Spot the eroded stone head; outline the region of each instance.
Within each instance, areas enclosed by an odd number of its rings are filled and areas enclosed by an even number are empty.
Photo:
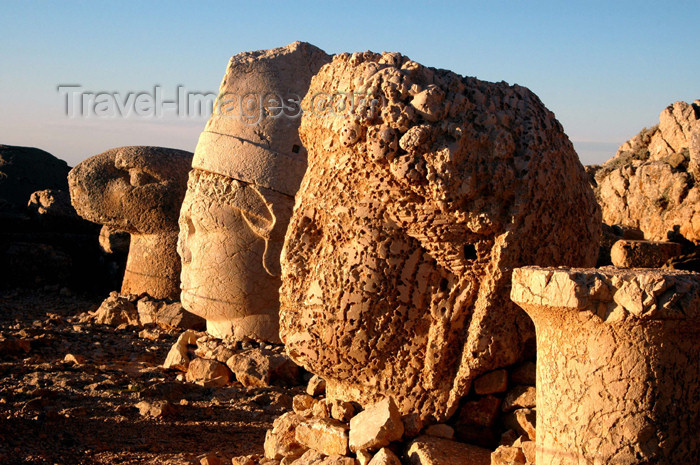
[[[136,234],[149,234],[167,231],[176,231],[178,214],[186,188],[186,182],[192,158],[192,153],[180,150],[157,147],[128,146],[109,150],[86,160],[74,167],[69,174],[69,184],[72,202],[78,213],[85,219]]]
[[[299,134],[309,153],[309,166],[298,193],[282,256],[281,335],[293,360],[327,380],[329,395],[366,404],[389,395],[396,399],[402,412],[440,420],[450,417],[477,374],[517,362],[527,341],[535,337],[528,317],[508,299],[511,268],[524,264],[595,264],[601,214],[572,145],[553,116],[533,93],[522,87],[462,77],[448,71],[426,68],[397,53],[338,55],[315,76],[302,105],[305,110]]]
[[[280,278],[279,258],[295,194],[306,168],[306,154],[298,135],[301,97],[306,93],[312,76],[330,57],[321,50],[307,43],[295,42],[283,48],[243,53],[231,58],[212,116],[199,140],[180,217],[179,253],[182,258],[182,303],[188,310],[207,319],[207,329],[212,335],[246,337],[269,341],[279,341],[278,315]]]
[[[180,150],[157,147],[130,146],[112,149],[83,161],[70,171],[68,178],[72,204],[80,216],[90,221],[131,233],[131,242],[121,292],[135,294],[146,293],[155,298],[177,299],[179,292],[180,263],[176,250],[178,230],[178,216],[184,195],[193,153]]]

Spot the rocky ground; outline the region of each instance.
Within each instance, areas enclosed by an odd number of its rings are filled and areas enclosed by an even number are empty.
[[[102,299],[74,295],[67,291],[48,287],[41,290],[0,290],[0,464],[182,464],[198,463],[205,454],[215,453],[227,464],[233,456],[262,453],[265,433],[277,416],[291,408],[296,389],[272,387],[244,387],[239,383],[217,388],[205,388],[176,380],[176,373],[164,370],[161,366],[178,333],[165,331],[155,326],[122,329],[96,324],[84,315],[100,306]]]

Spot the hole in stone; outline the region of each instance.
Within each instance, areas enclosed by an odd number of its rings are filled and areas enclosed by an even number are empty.
[[[294,146],[293,144],[292,151],[294,153],[299,153],[301,147],[300,146],[295,144]]]
[[[464,247],[464,258],[468,260],[473,260],[477,258],[476,247],[472,244],[465,244]]]
[[[446,291],[448,286],[448,281],[446,278],[442,278],[439,284],[439,287],[440,291]]]

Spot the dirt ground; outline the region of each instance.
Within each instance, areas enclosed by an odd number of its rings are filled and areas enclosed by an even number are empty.
[[[218,388],[205,388],[176,381],[176,373],[166,371],[160,366],[179,333],[163,331],[157,328],[119,329],[82,321],[80,315],[97,308],[102,299],[78,296],[57,288],[45,288],[41,290],[0,290],[0,464],[182,464],[199,463],[198,457],[215,451],[229,463],[232,456],[262,453],[265,433],[277,416],[290,409],[293,395],[301,390],[277,388],[246,388],[239,384]],[[141,402],[142,411],[154,406],[155,414],[142,415],[136,405]]]

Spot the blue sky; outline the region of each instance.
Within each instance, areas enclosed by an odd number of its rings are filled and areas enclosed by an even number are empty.
[[[0,7],[0,143],[40,147],[73,164],[112,147],[127,145],[159,145],[193,150],[207,118],[177,118],[169,113],[159,117],[66,118],[64,96],[57,91],[58,84],[78,84],[88,91],[130,92],[147,91],[160,84],[164,98],[174,98],[178,84],[191,91],[217,91],[229,58],[238,52],[282,46],[296,40],[308,41],[330,53],[361,51],[398,51],[423,64],[491,81],[504,81],[530,87],[558,117],[585,164],[602,162],[613,156],[617,147],[644,127],[655,124],[662,109],[676,100],[691,101],[700,97],[700,41],[697,36],[700,8],[698,2],[592,1],[570,2],[507,1],[453,2],[242,2],[190,1],[48,2],[3,0]]]

